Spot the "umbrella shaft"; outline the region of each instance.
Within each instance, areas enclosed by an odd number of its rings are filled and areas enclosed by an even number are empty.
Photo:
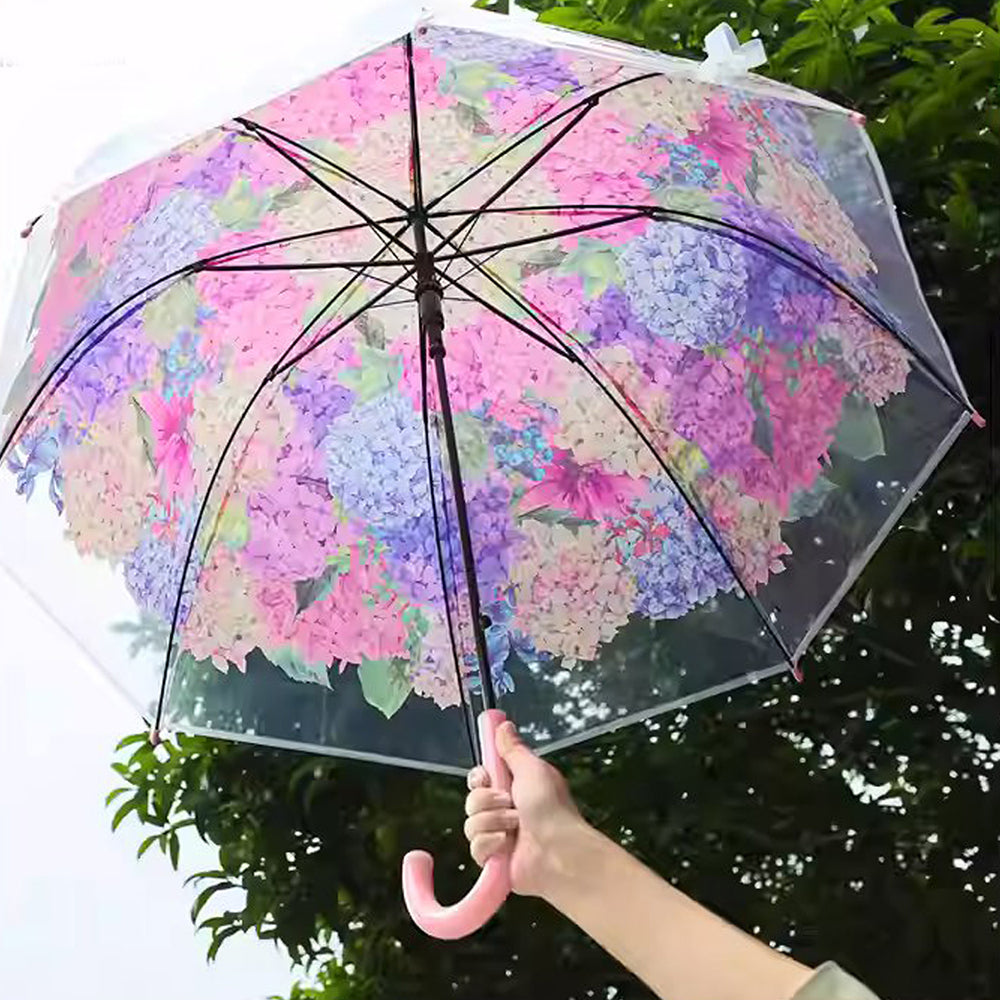
[[[446,352],[443,340],[444,323],[441,286],[437,279],[432,256],[426,249],[426,237],[422,218],[418,214],[414,224],[416,247],[416,282],[419,322],[429,356],[433,360],[456,511],[480,678],[484,710],[496,707],[482,617],[474,555],[453,418],[448,390],[445,363]]]

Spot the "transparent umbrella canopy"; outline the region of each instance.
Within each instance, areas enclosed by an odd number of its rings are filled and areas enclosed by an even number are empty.
[[[39,220],[0,367],[0,560],[127,694],[151,726],[461,773],[481,756],[474,716],[498,703],[543,753],[798,663],[807,645],[973,412],[916,281],[878,162],[858,115],[770,81],[478,12],[418,18],[398,4],[394,15],[364,35],[363,51],[304,82],[296,76],[251,100],[106,170]]]

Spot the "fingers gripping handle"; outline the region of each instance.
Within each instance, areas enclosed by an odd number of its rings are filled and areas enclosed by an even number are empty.
[[[510,892],[509,856],[493,856],[485,864],[475,884],[463,900],[449,906],[442,906],[435,897],[433,882],[433,857],[425,851],[411,851],[403,859],[403,891],[405,903],[413,921],[428,935],[445,940],[453,940],[467,936],[482,927],[498,910]],[[484,712],[477,718],[484,765],[490,776],[492,788],[510,792],[511,774],[496,749],[496,730],[507,718],[502,711],[491,709]]]

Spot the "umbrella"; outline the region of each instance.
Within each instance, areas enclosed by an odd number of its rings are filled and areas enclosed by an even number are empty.
[[[702,65],[477,12],[417,18],[403,5],[333,71],[268,79],[209,123],[130,145],[128,161],[101,165],[37,224],[1,367],[0,558],[144,713],[155,737],[166,728],[459,773],[480,759],[503,785],[492,733],[507,713],[543,753],[797,665],[807,646],[953,440],[975,415],[916,282],[879,164],[858,115],[748,73],[761,54],[716,31]],[[417,924],[438,937],[458,937],[485,922],[509,891],[505,862],[493,858],[463,902],[442,908],[433,897],[431,856],[416,851],[404,863],[404,897]]]

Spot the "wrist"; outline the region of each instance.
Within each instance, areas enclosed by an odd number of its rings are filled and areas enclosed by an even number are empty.
[[[608,842],[606,837],[580,817],[576,816],[555,832],[545,852],[539,896],[558,909],[563,909],[570,895],[579,892],[584,887],[587,880],[600,867],[602,854]]]

